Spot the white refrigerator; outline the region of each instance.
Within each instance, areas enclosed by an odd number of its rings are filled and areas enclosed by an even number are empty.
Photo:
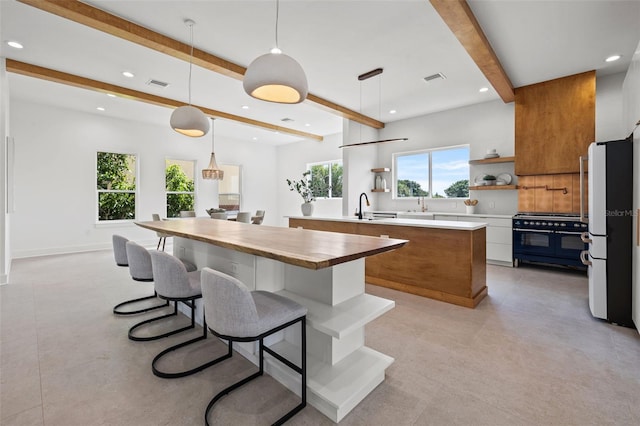
[[[588,264],[589,290],[589,306],[593,316],[623,326],[634,327],[632,316],[632,270],[633,184],[633,142],[632,136],[623,140],[591,143],[588,150],[588,233],[583,233],[583,241],[589,243],[589,249],[582,254],[583,263]]]

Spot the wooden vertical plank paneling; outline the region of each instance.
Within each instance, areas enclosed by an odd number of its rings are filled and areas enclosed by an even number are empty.
[[[580,174],[572,174],[573,195],[572,200],[572,213],[580,214]],[[585,173],[584,192],[584,198],[583,203],[585,211],[585,214],[588,214],[588,175],[589,174]]]
[[[518,192],[518,212],[535,212],[534,191],[532,190],[526,190],[522,187],[530,187],[534,186],[535,182],[535,176],[520,176],[518,182],[519,189]]]
[[[515,175],[531,175],[577,173],[579,167],[578,158],[586,152],[589,144],[595,140],[595,71],[587,72],[523,87],[515,88]]]
[[[553,191],[549,191],[544,187],[553,187],[553,175],[541,175],[534,177],[534,186],[537,187],[533,190],[534,194],[534,212],[553,212]]]
[[[573,174],[559,174],[557,175],[552,175],[553,180],[552,187],[552,195],[553,203],[552,212],[557,213],[573,213],[573,196],[575,192],[573,185]],[[556,190],[560,188],[566,188],[566,194],[560,190]]]

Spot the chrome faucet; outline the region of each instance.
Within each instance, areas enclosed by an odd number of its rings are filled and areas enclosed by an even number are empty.
[[[366,206],[370,206],[370,204],[366,193],[361,193],[359,197],[359,202],[358,219],[361,220],[363,219],[362,208],[362,196],[364,196],[366,200]]]

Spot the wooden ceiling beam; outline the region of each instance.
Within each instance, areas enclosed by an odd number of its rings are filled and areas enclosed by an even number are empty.
[[[466,0],[430,0],[430,2],[460,42],[505,103],[513,102],[515,98],[513,87],[511,82],[475,17]]]
[[[158,33],[92,6],[75,0],[17,0],[23,3],[123,39],[188,62],[190,58],[191,46]],[[196,48],[193,48],[193,64],[209,70],[242,81],[247,68]],[[310,93],[306,101],[316,105],[329,112],[362,124],[378,129],[384,128],[384,123]]]
[[[9,72],[81,88],[97,91],[103,93],[111,93],[121,97],[173,109],[187,104],[183,102],[138,91],[115,85],[55,70],[10,59],[6,59],[6,70]],[[194,105],[206,115],[215,118],[225,119],[264,129],[314,140],[323,141],[323,136],[271,124],[228,113]]]

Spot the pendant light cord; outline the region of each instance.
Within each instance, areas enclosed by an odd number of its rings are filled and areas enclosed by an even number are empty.
[[[193,44],[193,23],[189,23],[190,31],[190,46],[191,44],[190,53],[189,70],[188,91],[188,102],[190,106],[191,104],[191,87],[192,73],[192,69],[193,49],[194,51]]]
[[[279,0],[276,0],[276,8],[275,35],[275,40],[276,48],[280,49],[279,48],[278,37],[278,33],[279,13]]]
[[[213,118],[211,118],[211,125],[212,143],[212,153],[214,153],[214,146],[215,134],[214,129],[215,119]]]

